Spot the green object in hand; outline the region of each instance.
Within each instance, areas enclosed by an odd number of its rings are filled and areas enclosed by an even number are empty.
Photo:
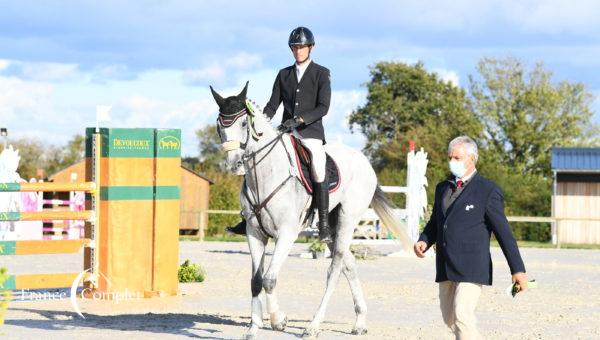
[[[507,293],[513,297],[515,297],[517,293],[518,293],[522,290],[521,289],[516,282],[507,289]],[[537,283],[534,278],[534,280],[528,281],[527,286],[528,289],[537,288]]]

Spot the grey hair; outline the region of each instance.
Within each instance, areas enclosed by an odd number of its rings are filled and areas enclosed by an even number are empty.
[[[473,139],[468,136],[464,135],[463,136],[459,136],[453,139],[449,144],[448,148],[448,152],[451,152],[455,147],[460,145],[464,145],[468,154],[474,156],[474,162],[477,163],[478,157],[478,149],[477,145]]]

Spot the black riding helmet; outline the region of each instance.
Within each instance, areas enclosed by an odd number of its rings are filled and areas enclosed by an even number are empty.
[[[289,47],[300,45],[307,45],[311,46],[315,45],[314,35],[308,28],[300,26],[294,29],[290,34],[288,42]]]

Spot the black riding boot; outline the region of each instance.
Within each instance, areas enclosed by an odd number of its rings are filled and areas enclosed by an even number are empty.
[[[332,243],[331,232],[328,224],[329,194],[327,181],[319,183],[313,183],[313,187],[318,211],[318,220],[319,238],[322,242],[327,243]]]
[[[235,234],[242,235],[246,235],[246,222],[243,218],[242,221],[235,226],[233,227],[226,227],[225,231]]]

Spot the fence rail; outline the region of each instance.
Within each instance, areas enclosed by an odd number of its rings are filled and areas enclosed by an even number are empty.
[[[507,216],[507,220],[510,222],[539,223],[550,223],[555,225],[557,227],[553,227],[553,241],[559,249],[561,245],[560,238],[558,237],[560,225],[561,224],[557,222],[568,221],[597,222],[600,222],[600,218],[579,218],[563,217],[557,218],[553,217],[533,216]],[[202,213],[215,214],[238,215],[241,213],[237,210],[202,210],[200,211],[185,211],[188,213]]]

